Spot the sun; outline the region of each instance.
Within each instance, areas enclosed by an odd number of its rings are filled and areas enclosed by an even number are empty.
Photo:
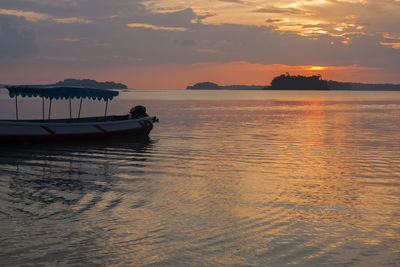
[[[305,69],[309,71],[314,71],[325,70],[325,67],[321,66],[311,66]]]

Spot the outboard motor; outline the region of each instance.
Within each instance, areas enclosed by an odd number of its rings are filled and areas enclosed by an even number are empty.
[[[133,107],[130,111],[130,115],[132,119],[136,119],[146,117],[150,116],[146,113],[146,108],[144,106],[140,105]]]

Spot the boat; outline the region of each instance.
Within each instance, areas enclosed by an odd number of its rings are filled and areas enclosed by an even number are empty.
[[[103,138],[120,135],[148,136],[153,127],[153,123],[158,122],[158,117],[147,115],[145,106],[137,106],[131,109],[127,115],[107,115],[108,104],[114,97],[118,96],[119,92],[114,90],[86,87],[68,86],[46,85],[16,85],[14,86],[4,86],[9,92],[10,98],[15,98],[16,120],[0,120],[0,141],[25,141],[30,142],[60,140],[83,139]],[[42,97],[42,119],[30,120],[20,120],[18,112],[18,97]],[[80,117],[82,106],[82,100],[86,98],[92,100],[104,100],[106,103],[104,116],[90,117]],[[69,118],[57,119],[51,119],[51,105],[53,99],[64,99],[69,101]],[[79,112],[76,118],[72,118],[71,101],[73,98],[80,99]],[[48,115],[45,119],[45,99],[49,101]]]

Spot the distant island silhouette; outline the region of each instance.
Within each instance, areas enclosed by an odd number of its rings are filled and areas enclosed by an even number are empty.
[[[82,86],[98,88],[105,89],[127,89],[127,85],[120,83],[116,83],[112,81],[100,82],[90,79],[79,79],[69,78],[67,79],[62,80],[64,81],[59,81],[51,85],[64,86]],[[4,84],[0,84],[0,88],[3,88],[8,85]]]
[[[344,90],[367,91],[372,91],[376,90],[381,91],[400,91],[400,84],[370,84],[364,83],[342,82],[329,80],[329,81],[322,79],[321,75],[304,76],[302,75],[291,75],[287,73],[276,77],[274,77],[269,86],[251,85],[231,85],[221,86],[212,82],[200,82],[186,88],[187,89],[210,90],[218,90],[222,89],[229,90]]]
[[[112,82],[113,81],[100,82],[90,79],[79,79],[67,78],[69,79],[65,79],[62,81],[57,82],[56,85],[65,86],[83,86],[99,88],[106,89],[127,89],[127,87],[125,84]]]
[[[261,90],[265,88],[265,86],[255,85],[233,85],[221,86],[215,83],[209,82],[201,82],[196,84],[192,86],[187,86],[186,90],[187,89],[194,89],[213,90],[217,89],[228,90]]]
[[[271,82],[271,86],[264,89],[275,90],[329,90],[328,82],[322,79],[321,75],[305,76],[300,75],[292,76],[288,73],[273,78]]]

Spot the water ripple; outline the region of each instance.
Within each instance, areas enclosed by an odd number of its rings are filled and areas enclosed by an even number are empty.
[[[150,139],[138,140],[127,138],[110,141],[98,141],[75,143],[10,146],[3,147],[0,156],[0,197],[1,261],[5,266],[26,265],[145,265],[180,266],[184,265],[285,266],[290,265],[313,266],[327,265],[340,266],[371,266],[400,265],[400,201],[400,141],[398,132],[400,123],[400,100],[382,101],[290,101],[270,100],[236,101],[149,101],[147,106],[161,116],[161,122],[153,131]]]

